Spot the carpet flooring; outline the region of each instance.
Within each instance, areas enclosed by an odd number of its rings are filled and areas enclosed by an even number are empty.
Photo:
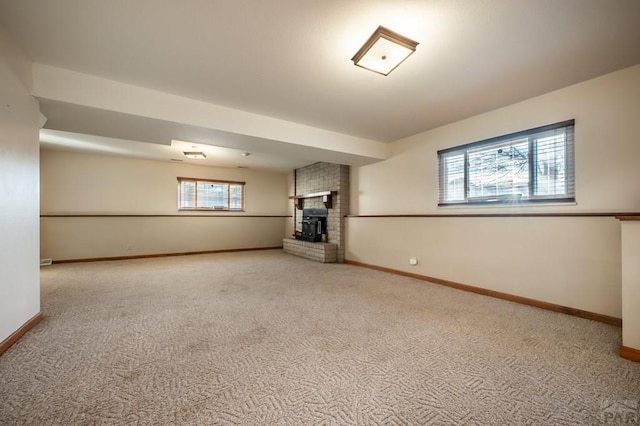
[[[43,321],[0,357],[0,425],[149,425],[464,425],[559,425],[616,424],[615,410],[628,409],[627,419],[640,399],[640,364],[618,358],[621,330],[609,325],[534,308],[377,271],[343,264],[322,264],[273,250],[50,266],[41,268]]]

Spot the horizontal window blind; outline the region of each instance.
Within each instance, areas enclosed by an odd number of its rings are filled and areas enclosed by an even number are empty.
[[[179,202],[178,208],[182,210],[218,210],[227,211],[231,210],[240,211],[244,210],[244,182],[226,181],[178,177],[178,190],[179,194],[178,198]]]
[[[463,204],[509,204],[543,202],[564,202],[575,201],[574,136],[574,120],[557,123],[438,151],[439,180],[438,201],[440,206]]]

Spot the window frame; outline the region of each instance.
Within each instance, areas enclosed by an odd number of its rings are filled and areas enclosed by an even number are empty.
[[[493,205],[504,206],[550,203],[575,203],[575,119],[573,119],[508,134],[437,151],[438,163],[438,207],[461,206],[489,206]],[[508,146],[526,138],[528,145],[528,197],[522,198],[507,194],[501,194],[483,197],[469,197],[469,182],[470,176],[469,153],[498,148],[502,145]],[[535,195],[537,172],[536,162],[539,154],[536,143],[535,136],[552,130],[565,129],[564,154],[565,191],[561,194]],[[464,199],[446,201],[446,159],[455,156],[464,155],[463,164],[463,193]]]
[[[246,182],[215,179],[196,178],[186,177],[177,177],[178,185],[178,211],[222,211],[245,212]],[[228,207],[224,208],[212,207],[198,207],[198,184],[203,182],[221,185],[226,185],[226,203]],[[181,206],[182,200],[182,182],[191,182],[195,183],[194,208]],[[238,185],[242,187],[241,196],[241,208],[231,208],[231,185]]]

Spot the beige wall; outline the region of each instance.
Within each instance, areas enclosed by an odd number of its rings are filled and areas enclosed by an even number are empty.
[[[640,144],[637,137],[640,131],[640,69],[639,65],[497,110],[392,143],[393,158],[373,165],[352,169],[352,215],[395,214],[603,212],[640,212],[640,192],[637,185],[640,180]],[[347,259],[450,280],[613,316],[621,317],[620,225],[612,218],[423,218],[417,219],[387,218],[349,218],[347,233]],[[565,120],[576,119],[576,204],[557,206],[464,208],[437,208],[437,150]],[[408,258],[417,255],[420,264],[409,267]]]
[[[31,64],[8,37],[4,29],[0,26],[0,100],[0,175],[0,342],[4,340],[40,311],[39,275],[39,234],[38,215],[39,211],[38,186],[38,122],[39,118],[38,103],[30,94]]]
[[[78,218],[42,217],[41,257],[57,260],[106,257],[282,246],[286,219],[287,211],[287,175],[248,170],[217,168],[49,150],[41,150],[41,210],[43,215],[69,214],[156,215],[180,215],[186,217],[130,217]],[[246,182],[246,195],[245,212],[179,212],[177,208],[177,176],[240,181]]]
[[[517,218],[351,218],[347,220],[347,259],[447,280],[621,318],[621,294],[620,225],[615,218]],[[418,266],[409,266],[409,257],[418,258]]]

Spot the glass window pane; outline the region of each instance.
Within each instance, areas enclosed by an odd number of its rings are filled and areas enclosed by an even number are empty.
[[[196,186],[194,181],[180,181],[180,193],[179,208],[195,208],[195,190]]]
[[[221,184],[209,182],[203,182],[199,181],[197,184],[198,198],[197,203],[197,207],[200,208],[224,209],[228,208],[227,197],[227,184]]]
[[[230,184],[230,209],[243,209],[242,203],[243,199],[243,185]]]
[[[566,183],[566,162],[565,133],[563,128],[549,134],[539,135],[534,141],[534,146],[536,146],[535,169],[534,196],[544,196],[565,195],[567,192]]]
[[[529,145],[527,139],[522,139],[509,142],[509,143],[468,152],[468,199],[502,196],[515,196],[525,198],[529,196]]]
[[[444,201],[460,201],[464,200],[464,154],[458,154],[444,157],[444,165],[443,178],[445,179],[444,184]]]

